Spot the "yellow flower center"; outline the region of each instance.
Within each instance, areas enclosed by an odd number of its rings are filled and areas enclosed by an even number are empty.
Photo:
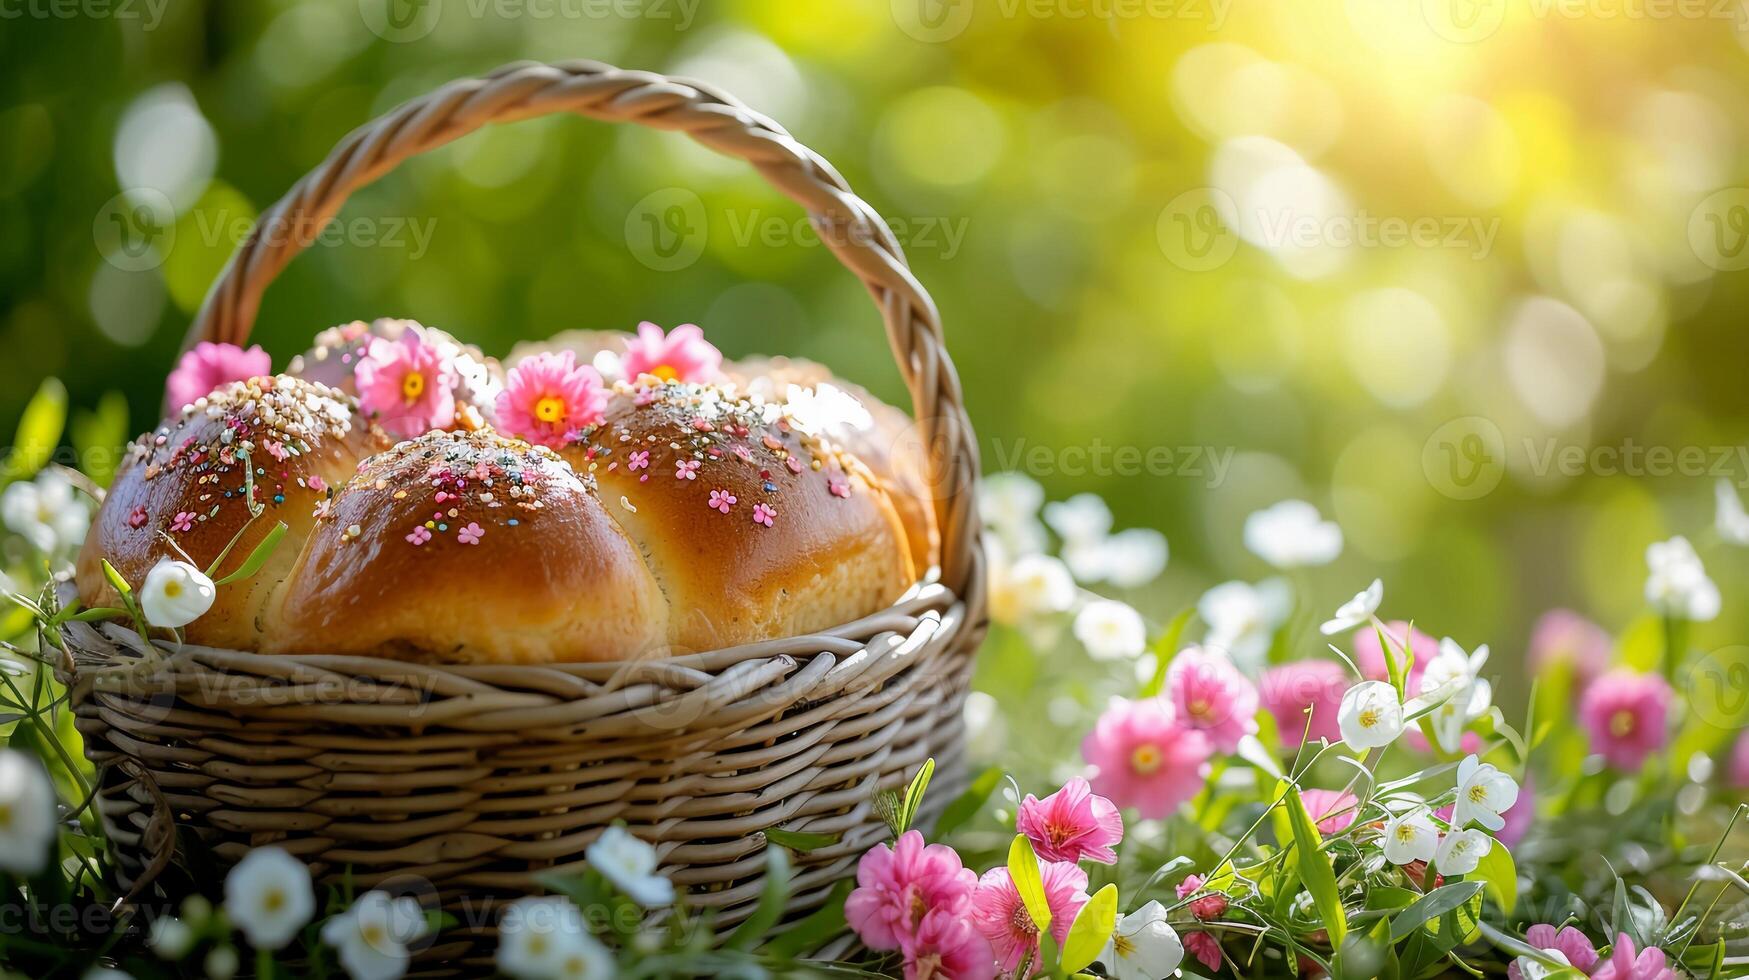
[[[1152,744],[1145,744],[1135,748],[1132,752],[1131,761],[1132,769],[1139,774],[1151,774],[1159,768],[1163,761],[1162,753],[1158,747]]]
[[[652,369],[649,373],[659,378],[664,381],[676,381],[679,377],[679,373],[677,369],[668,364],[661,364]]]
[[[1400,824],[1395,831],[1396,838],[1401,842],[1406,844],[1414,841],[1417,835],[1417,829],[1409,824]]]
[[[541,421],[549,424],[563,421],[566,416],[566,409],[565,402],[560,397],[548,395],[539,399],[535,405],[533,414]]]
[[[1212,706],[1208,700],[1200,698],[1192,701],[1188,706],[1189,712],[1196,720],[1205,721],[1211,720]]]
[[[536,958],[544,956],[547,951],[547,941],[545,935],[536,933],[529,936],[527,940],[527,951],[531,957]]]
[[[1135,946],[1130,938],[1120,933],[1113,933],[1112,940],[1115,954],[1119,958],[1129,958],[1135,950]]]
[[[1478,785],[1471,787],[1468,791],[1468,797],[1471,803],[1482,803],[1487,799],[1488,795],[1487,790],[1483,787]]]
[[[13,811],[10,804],[0,803],[0,829],[6,828],[10,828],[13,818]]]
[[[182,593],[182,586],[179,581],[171,580],[164,583],[163,587],[163,591],[166,598],[174,599],[179,597]]]
[[[1365,728],[1375,727],[1379,721],[1379,712],[1375,709],[1368,708],[1362,711],[1358,717],[1359,723]]]
[[[402,384],[402,391],[405,402],[412,403],[422,396],[425,387],[425,378],[421,372],[411,371],[404,376]]]
[[[270,889],[263,895],[262,904],[264,910],[271,913],[280,911],[286,905],[286,895],[279,889]]]
[[[573,955],[567,958],[563,966],[563,976],[581,978],[589,975],[589,967],[587,962],[581,955]]]
[[[1635,727],[1635,718],[1632,712],[1624,709],[1616,712],[1610,717],[1609,728],[1611,734],[1617,737],[1624,737],[1632,733]]]
[[[372,923],[364,926],[360,929],[360,936],[366,944],[375,947],[382,947],[386,938],[386,932],[380,924]]]

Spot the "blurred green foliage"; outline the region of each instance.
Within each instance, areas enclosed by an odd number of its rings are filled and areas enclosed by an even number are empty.
[[[1504,22],[1467,27],[1441,18],[1442,4],[1370,0],[1219,0],[1131,6],[1061,0],[644,2],[408,0],[20,4],[0,33],[0,431],[9,431],[45,376],[66,380],[75,445],[116,427],[124,405],[134,431],[149,425],[190,315],[243,229],[353,127],[440,83],[517,59],[593,58],[719,82],[824,154],[901,232],[919,276],[939,301],[989,467],[1024,464],[1057,498],[1088,489],[1111,501],[1120,525],[1160,526],[1174,547],[1159,609],[1180,609],[1214,581],[1265,573],[1238,539],[1244,514],[1289,495],[1311,499],[1345,527],[1349,547],[1314,589],[1319,609],[1381,574],[1391,586],[1385,611],[1470,645],[1490,641],[1508,671],[1541,609],[1570,603],[1617,629],[1639,613],[1645,544],[1677,532],[1704,539],[1717,472],[1746,483],[1743,313],[1749,281],[1726,254],[1743,207],[1710,196],[1745,182],[1749,64],[1739,23],[1715,16],[1606,17],[1584,5],[1502,5]],[[472,135],[381,180],[341,212],[366,224],[296,260],[266,297],[256,335],[281,364],[322,327],[360,317],[411,315],[503,354],[514,341],[569,329],[696,321],[729,353],[776,352],[817,357],[895,401],[903,394],[868,296],[798,224],[799,213],[753,174],[665,133],[546,118]],[[1442,493],[1440,426],[1480,416],[1504,435],[1506,473],[1478,500]],[[1239,202],[1215,244],[1232,255],[1208,269],[1173,244],[1183,196],[1211,186]],[[640,228],[675,215],[704,220],[697,261],[669,270],[639,249]],[[1336,224],[1365,228],[1366,216],[1430,222],[1457,243],[1332,245]],[[1634,476],[1596,453],[1630,446],[1704,450],[1708,471]],[[1323,223],[1308,248],[1242,229],[1245,209],[1282,203]],[[1724,645],[1749,618],[1727,590],[1726,616],[1695,631],[1702,650]],[[1083,465],[1115,447],[1163,451],[1172,468]],[[1742,581],[1743,555],[1702,544],[1720,582]],[[1581,462],[1564,473],[1550,449],[1576,448]]]

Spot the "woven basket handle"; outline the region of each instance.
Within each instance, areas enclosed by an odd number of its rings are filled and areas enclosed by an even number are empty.
[[[885,222],[849,188],[832,166],[772,121],[700,83],[582,61],[559,64],[517,63],[483,77],[454,81],[350,133],[321,164],[264,213],[215,282],[190,328],[184,347],[206,340],[242,345],[248,338],[263,292],[283,267],[332,219],[350,195],[413,155],[444,145],[483,126],[561,112],[682,131],[701,144],[752,164],[773,186],[804,207],[837,258],[862,280],[883,315],[890,343],[912,397],[918,437],[926,451],[930,488],[941,531],[943,582],[981,609],[982,579],[973,483],[979,471],[978,451],[934,303],[909,270],[903,252]],[[296,233],[261,236],[261,229],[291,229]]]

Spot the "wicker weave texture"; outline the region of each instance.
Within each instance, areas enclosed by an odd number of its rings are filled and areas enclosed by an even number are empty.
[[[745,160],[807,211],[836,255],[870,290],[911,393],[943,544],[941,569],[886,610],[827,632],[654,662],[526,666],[447,666],[332,655],[266,656],[240,651],[146,643],[120,624],[67,624],[63,669],[89,756],[102,769],[97,807],[118,852],[125,886],[143,890],[168,867],[174,841],[192,836],[227,865],[254,846],[278,845],[304,858],[323,879],[423,895],[461,917],[464,937],[421,954],[424,964],[479,962],[497,900],[535,890],[537,873],[581,867],[585,846],[616,820],[656,846],[663,870],[700,906],[733,923],[751,911],[763,882],[763,831],[771,828],[837,834],[840,842],[796,857],[793,914],[813,908],[885,829],[875,806],[877,790],[899,788],[929,756],[939,769],[924,817],[931,817],[963,782],[961,708],[985,623],[983,569],[972,487],[980,465],[937,313],[887,227],[827,163],[772,122],[704,85],[592,63],[510,65],[482,78],[455,81],[355,131],[264,215],[214,285],[187,338],[244,343],[269,282],[334,217],[349,194],[407,158],[490,124],[561,112],[682,131],[704,145]]]

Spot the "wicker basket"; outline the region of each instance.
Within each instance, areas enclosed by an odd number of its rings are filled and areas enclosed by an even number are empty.
[[[886,226],[827,163],[769,120],[706,85],[592,63],[510,65],[483,78],[455,81],[355,131],[261,218],[258,228],[306,228],[308,235],[251,236],[234,255],[195,320],[188,339],[244,343],[266,286],[356,190],[410,157],[490,124],[561,112],[680,130],[706,146],[746,161],[808,212],[830,247],[871,292],[912,395],[941,533],[942,566],[885,611],[822,633],[646,663],[588,663],[551,666],[441,666],[321,654],[285,656],[166,644],[147,661],[140,636],[116,624],[67,624],[63,670],[89,757],[101,770],[97,807],[118,855],[122,884],[143,895],[172,865],[174,847],[230,865],[252,847],[277,844],[309,862],[320,880],[419,894],[461,916],[461,932],[420,954],[426,967],[477,973],[489,951],[494,902],[533,890],[538,872],[581,867],[584,848],[613,820],[656,845],[665,872],[700,906],[733,923],[749,913],[761,889],[767,828],[840,834],[838,843],[796,857],[791,915],[814,908],[884,831],[876,791],[899,787],[930,756],[939,767],[923,818],[930,819],[963,781],[961,708],[985,620],[983,570],[971,489],[978,470],[976,447],[934,307]]]

